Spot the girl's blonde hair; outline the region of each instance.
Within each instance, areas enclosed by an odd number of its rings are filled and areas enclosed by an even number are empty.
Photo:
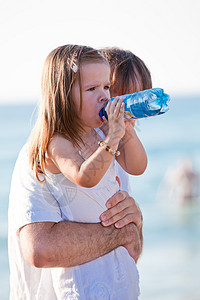
[[[114,47],[112,48],[107,48],[101,49],[102,54],[104,55],[110,64],[111,70],[111,86],[110,90],[111,94],[116,90],[118,95],[122,95],[130,93],[130,86],[132,90],[133,88],[132,92],[137,91],[137,87],[138,83],[142,84],[142,88],[143,90],[152,88],[152,81],[150,72],[144,62],[138,57],[128,50],[124,50],[119,48]]]
[[[45,173],[45,157],[49,143],[54,134],[58,133],[78,147],[79,143],[81,140],[81,135],[84,131],[81,125],[79,114],[75,108],[71,91],[73,83],[77,79],[79,80],[80,88],[80,99],[82,99],[81,94],[81,78],[80,65],[85,62],[88,63],[94,63],[103,62],[108,63],[104,56],[96,50],[90,47],[75,45],[64,45],[53,50],[47,57],[43,67],[41,85],[41,102],[37,120],[34,128],[31,134],[30,138],[29,159],[31,167],[34,171],[38,180],[39,180],[39,174]],[[80,111],[82,107],[82,101],[80,101]]]

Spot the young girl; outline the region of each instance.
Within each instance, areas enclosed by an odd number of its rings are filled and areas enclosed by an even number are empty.
[[[42,100],[38,119],[30,140],[30,163],[39,180],[41,173],[45,174],[45,180],[50,191],[62,208],[63,219],[81,222],[99,222],[99,216],[105,209],[105,199],[114,194],[119,188],[116,179],[114,157],[129,174],[142,174],[146,168],[147,158],[143,147],[135,133],[127,144],[126,131],[123,116],[124,112],[123,99],[116,98],[108,105],[109,127],[106,138],[102,131],[93,129],[101,126],[102,122],[98,113],[110,97],[110,69],[108,61],[97,51],[91,48],[74,45],[67,45],[56,49],[49,54],[44,65],[42,80]],[[98,285],[105,287],[105,294],[112,298],[119,294],[126,299],[137,299],[138,291],[138,276],[133,260],[124,247],[120,247],[106,255],[81,266],[64,269],[52,269],[52,275],[57,282],[58,294],[60,290],[68,290],[70,295],[81,294],[80,299],[85,299],[83,295],[89,295],[98,296]],[[65,281],[61,280],[64,275]]]
[[[136,175],[143,173],[146,167],[147,160],[145,151],[135,132],[125,131],[123,98],[116,98],[108,104],[107,111],[109,119],[107,137],[101,132],[93,129],[102,126],[102,121],[99,116],[99,112],[110,97],[110,66],[106,59],[97,51],[91,48],[67,45],[56,49],[50,53],[45,62],[42,80],[42,100],[40,112],[31,140],[30,157],[32,167],[35,171],[38,178],[40,173],[46,174],[46,180],[52,193],[57,191],[56,186],[63,183],[60,178],[64,179],[65,189],[61,188],[66,197],[69,192],[74,197],[78,198],[77,190],[86,196],[74,202],[71,197],[71,209],[72,219],[78,221],[75,215],[79,206],[78,214],[82,221],[98,222],[100,213],[106,207],[96,198],[101,197],[101,192],[109,196],[117,191],[118,187],[115,179],[114,156],[126,172]],[[88,193],[93,200],[95,210],[98,201],[98,208],[96,214],[92,214],[92,201],[88,200]],[[83,211],[88,210],[88,205],[91,212],[89,218],[84,217]],[[93,190],[81,189],[79,187],[90,188],[96,186]],[[108,169],[107,177],[103,178]]]

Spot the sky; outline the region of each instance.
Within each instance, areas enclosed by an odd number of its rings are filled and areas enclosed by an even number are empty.
[[[97,48],[114,46],[130,50],[144,61],[151,71],[153,82],[153,87],[161,87],[168,93],[174,95],[200,95],[200,0],[119,0],[70,0],[5,0],[0,0],[0,103],[29,102],[38,100],[40,96],[40,85],[42,66],[47,55],[56,47],[69,43],[87,45]]]

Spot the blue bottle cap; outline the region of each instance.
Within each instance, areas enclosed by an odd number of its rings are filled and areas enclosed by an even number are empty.
[[[106,106],[106,105],[100,110],[99,115],[103,121],[103,115],[106,119],[107,120],[108,120],[108,116],[106,110],[105,111]]]

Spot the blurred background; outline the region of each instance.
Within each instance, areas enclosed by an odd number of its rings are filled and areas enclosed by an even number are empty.
[[[36,0],[0,1],[0,138],[1,142],[0,153],[0,169],[1,173],[0,190],[0,271],[1,281],[0,300],[6,300],[9,296],[9,270],[7,250],[7,216],[9,192],[12,173],[19,150],[26,141],[33,126],[40,97],[40,81],[43,62],[50,51],[58,46],[70,43],[89,45],[97,48],[115,46],[130,50],[145,61],[151,72],[153,80],[153,87],[161,87],[171,96],[170,109],[166,114],[156,117],[137,121],[136,130],[146,149],[149,161],[147,171],[142,176],[130,178],[133,196],[139,204],[144,216],[144,246],[143,253],[138,263],[142,300],[200,300],[200,217],[199,194],[200,159],[200,61],[199,57],[200,49],[200,0],[176,0],[144,0],[136,1],[126,0],[119,2],[102,0],[98,1]]]

